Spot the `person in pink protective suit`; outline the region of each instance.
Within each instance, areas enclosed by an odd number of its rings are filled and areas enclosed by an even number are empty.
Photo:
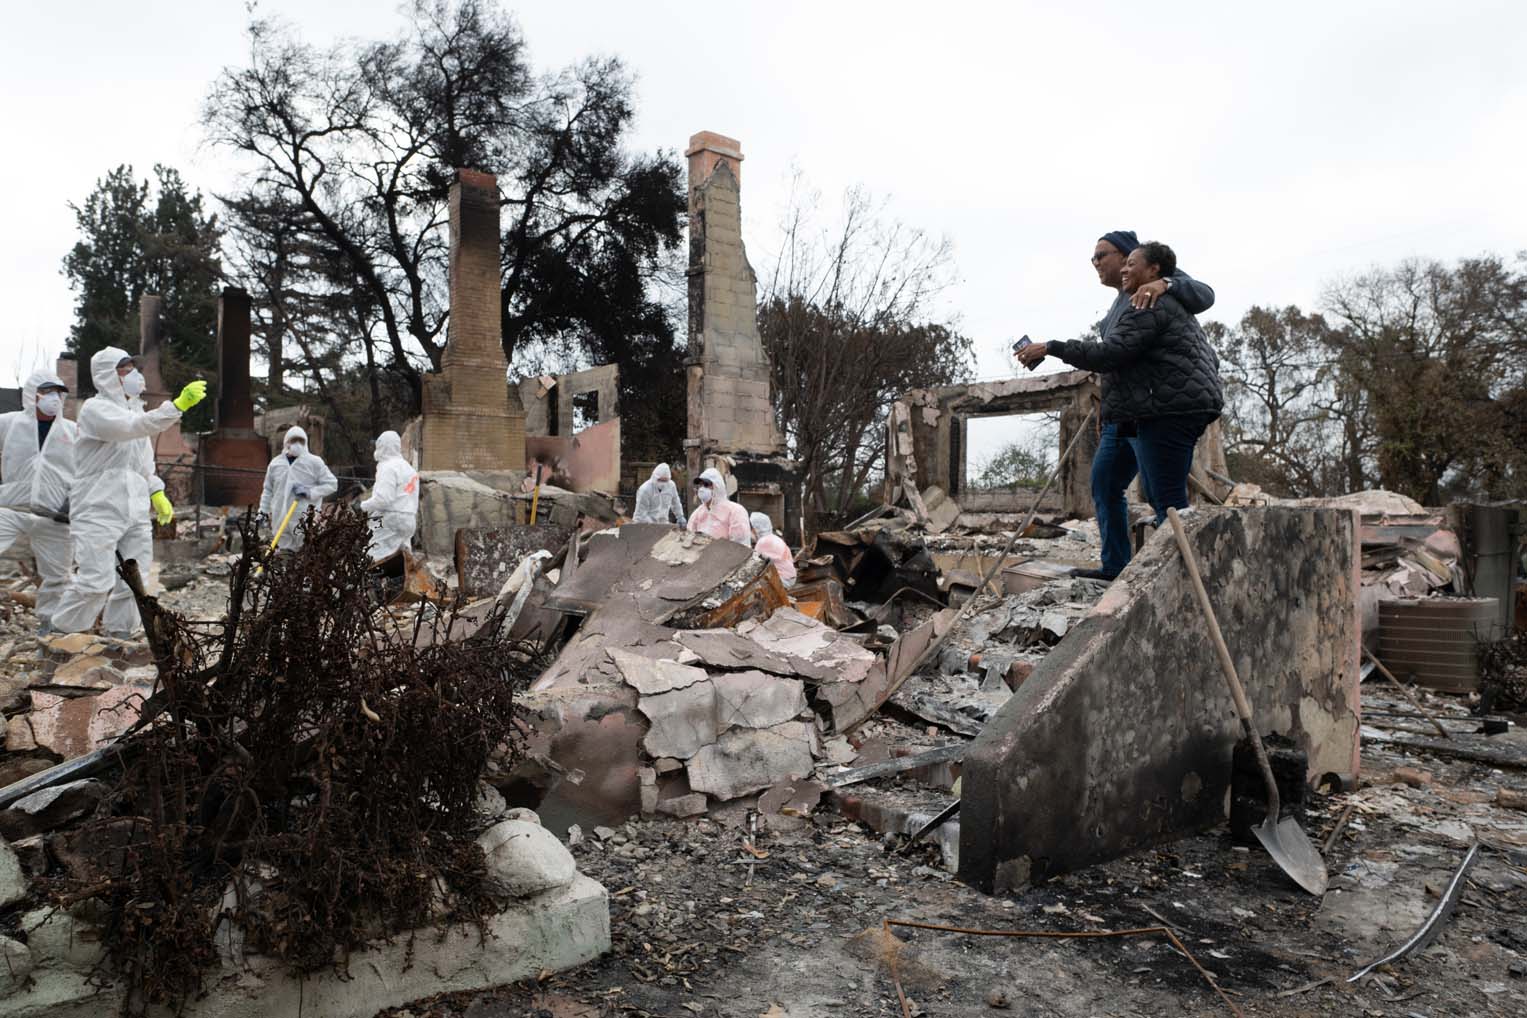
[[[719,539],[729,539],[746,546],[751,546],[751,533],[748,515],[743,506],[730,500],[727,496],[725,481],[714,467],[703,471],[695,483],[698,506],[687,522],[687,530]]]
[[[755,512],[749,516],[751,527],[755,536],[755,551],[767,558],[773,563],[784,585],[789,588],[796,582],[797,572],[793,557],[786,543],[774,533],[772,522],[765,513]]]

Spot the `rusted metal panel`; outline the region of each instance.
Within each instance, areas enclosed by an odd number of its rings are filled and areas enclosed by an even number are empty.
[[[767,619],[776,609],[786,606],[790,601],[773,563],[767,563],[749,578],[738,577],[727,585],[730,589],[721,592],[724,599],[720,605],[713,607],[706,605],[673,615],[670,623],[681,628],[708,629],[731,628],[748,619]]]

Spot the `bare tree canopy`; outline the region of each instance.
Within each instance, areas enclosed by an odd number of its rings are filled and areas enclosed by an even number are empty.
[[[1527,258],[1510,263],[1494,255],[1455,263],[1409,261],[1332,283],[1322,296],[1322,314],[1307,314],[1296,308],[1252,308],[1235,328],[1212,329],[1228,381],[1227,450],[1234,473],[1285,495],[1322,495],[1381,485],[1432,505],[1454,497],[1507,498],[1527,494]]]
[[[223,71],[207,96],[202,117],[212,142],[244,153],[249,167],[243,192],[230,200],[253,227],[236,235],[244,264],[267,292],[259,293],[276,386],[285,382],[287,341],[301,347],[298,318],[316,320],[315,300],[343,313],[326,322],[347,354],[364,353],[372,376],[385,370],[401,379],[416,403],[420,371],[440,367],[447,316],[448,191],[455,169],[467,166],[497,175],[503,199],[503,345],[511,360],[522,346],[554,349],[569,361],[615,361],[629,385],[639,388],[650,375],[679,370],[672,320],[665,305],[648,294],[648,280],[678,249],[684,204],[681,170],[671,153],[629,154],[622,144],[634,116],[631,76],[617,59],[590,59],[552,74],[532,70],[518,25],[491,0],[415,0],[403,35],[391,41],[349,41],[321,50],[274,20],[251,24],[249,63]]]
[[[818,515],[846,512],[884,456],[884,416],[892,400],[909,389],[954,382],[970,371],[972,344],[947,321],[938,322],[936,302],[953,277],[950,244],[887,217],[885,207],[860,188],[847,192],[839,221],[825,222],[816,196],[798,180],[784,221],[781,250],[765,285],[759,313],[761,336],[772,359],[776,414],[791,453],[804,467],[808,529],[815,529]]]

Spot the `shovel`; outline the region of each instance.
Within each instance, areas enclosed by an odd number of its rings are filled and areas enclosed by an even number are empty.
[[[1319,896],[1326,891],[1328,876],[1323,859],[1294,818],[1280,820],[1281,804],[1278,789],[1263,743],[1253,724],[1251,708],[1222,635],[1179,516],[1175,509],[1169,508],[1167,512],[1185,565],[1233,697],[1243,730],[1252,743],[1266,786],[1267,810],[1265,820],[1252,832],[1278,865],[1306,892]]]

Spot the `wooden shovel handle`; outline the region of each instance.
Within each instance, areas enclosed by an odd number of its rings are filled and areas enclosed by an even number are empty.
[[[1223,637],[1180,518],[1175,508],[1168,508],[1167,513],[1182,557],[1226,679],[1231,691],[1244,731],[1253,744],[1257,761],[1267,787],[1268,812],[1267,817],[1275,826],[1281,817],[1281,804],[1276,782],[1264,746],[1252,720],[1252,710]]]

